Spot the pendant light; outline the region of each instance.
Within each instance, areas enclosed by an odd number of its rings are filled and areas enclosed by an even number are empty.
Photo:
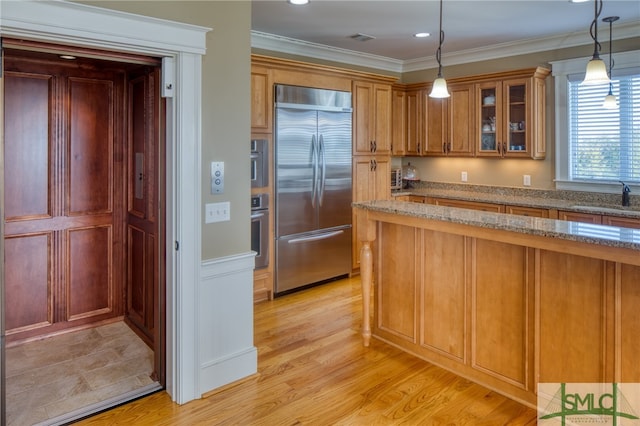
[[[620,18],[617,16],[604,17],[602,22],[606,22],[610,24],[609,39],[609,78],[611,79],[612,75],[611,74],[614,63],[613,59],[612,44],[612,24]],[[617,109],[618,107],[616,99],[612,92],[613,87],[613,83],[610,79],[609,86],[609,91],[607,95],[604,100],[603,108],[608,109]]]
[[[600,58],[599,53],[601,45],[598,41],[597,35],[598,19],[602,10],[602,0],[594,0],[595,7],[594,10],[594,19],[591,24],[590,29],[590,34],[594,42],[594,51],[592,59],[588,62],[584,79],[581,84],[586,85],[595,85],[609,83],[610,81],[604,61]]]
[[[434,81],[432,87],[429,97],[436,98],[448,98],[450,95],[448,91],[446,81],[442,75],[441,54],[441,50],[444,39],[444,32],[442,29],[442,10],[443,0],[440,0],[440,19],[439,46],[436,52],[436,59],[438,63],[438,73],[437,77]]]

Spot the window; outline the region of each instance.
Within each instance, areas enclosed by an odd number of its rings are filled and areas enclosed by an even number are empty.
[[[556,89],[556,185],[558,189],[568,189],[610,192],[620,190],[619,180],[631,184],[640,185],[640,73],[639,52],[625,52],[614,56],[616,67],[613,71],[613,94],[616,96],[619,108],[615,110],[605,109],[602,104],[609,89],[608,85],[590,86],[581,85],[587,60],[582,59],[552,62]]]
[[[569,178],[573,180],[615,181],[640,182],[640,74],[612,78],[613,93],[617,98],[619,108],[614,110],[602,108],[603,101],[608,92],[608,86],[586,86],[580,84],[583,76],[569,76],[568,99],[569,151],[570,157]]]

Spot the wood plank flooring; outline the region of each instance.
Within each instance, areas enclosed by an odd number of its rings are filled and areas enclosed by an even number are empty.
[[[107,411],[77,424],[83,425],[362,425],[536,425],[536,414],[534,410],[374,339],[369,348],[363,348],[360,334],[361,314],[360,278],[356,277],[338,281],[255,305],[255,343],[259,354],[257,375],[213,392],[201,399],[180,406],[173,403],[164,391]]]

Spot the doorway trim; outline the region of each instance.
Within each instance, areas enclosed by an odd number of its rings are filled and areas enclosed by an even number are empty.
[[[61,1],[42,2],[24,1],[3,2],[0,24],[0,36],[154,56],[163,58],[162,94],[166,97],[166,238],[166,389],[173,401],[182,404],[201,396],[198,384],[198,322],[195,315],[198,297],[201,263],[201,97],[202,56],[206,49],[206,34],[209,28]],[[4,336],[3,316],[0,314],[0,335]],[[0,279],[0,291],[4,294],[4,282]],[[4,363],[4,356],[0,355],[0,364]],[[0,373],[4,381],[4,369]]]

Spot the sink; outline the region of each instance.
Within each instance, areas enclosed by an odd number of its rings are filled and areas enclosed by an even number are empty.
[[[615,213],[628,212],[630,211],[636,213],[640,213],[636,211],[623,208],[607,207],[592,206],[582,205],[574,205],[570,207],[577,210],[583,210],[596,212],[611,213]]]

